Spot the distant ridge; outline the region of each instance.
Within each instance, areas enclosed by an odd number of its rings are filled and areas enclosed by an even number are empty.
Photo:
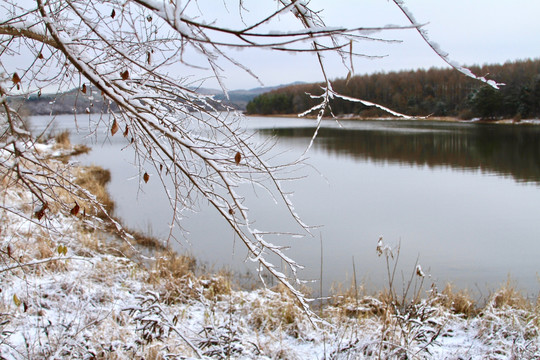
[[[216,89],[201,88],[196,90],[202,94],[215,95],[214,99],[222,101],[225,104],[234,108],[238,110],[245,110],[248,104],[252,99],[261,94],[280,89],[296,85],[301,85],[306,83],[303,82],[295,82],[291,83],[274,86],[264,87],[258,87],[246,90],[246,89],[233,90],[228,92],[229,99],[227,99],[223,91]]]
[[[86,96],[77,89],[73,89],[60,94],[52,94],[32,95],[26,99],[22,97],[14,97],[9,100],[13,102],[22,103],[30,115],[51,115],[81,113],[99,113],[108,109],[115,111],[118,109],[116,104],[105,101],[100,92],[94,88],[88,87]],[[215,99],[220,101],[229,106],[241,111],[245,110],[248,103],[250,101],[258,95],[285,87],[302,84],[301,82],[296,82],[277,86],[265,87],[258,87],[246,90],[244,89],[228,91],[229,99],[226,99],[224,92],[218,89],[204,88],[193,89],[201,94],[208,95],[214,95]]]

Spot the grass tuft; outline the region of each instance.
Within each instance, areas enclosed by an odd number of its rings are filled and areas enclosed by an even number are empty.
[[[452,284],[448,283],[445,287],[441,293],[437,298],[437,303],[452,311],[454,313],[463,315],[467,317],[471,317],[477,315],[479,311],[474,301],[467,290],[455,290]]]
[[[524,310],[532,310],[532,305],[530,301],[526,299],[520,291],[516,290],[514,284],[510,280],[506,280],[508,281],[496,292],[492,296],[489,302],[497,309],[501,309],[507,307],[515,309]]]
[[[91,193],[96,197],[98,201],[102,204],[109,214],[113,213],[114,207],[114,202],[107,191],[106,185],[111,180],[111,174],[109,170],[96,166],[89,166],[78,168],[75,175],[77,184]],[[83,204],[79,204],[82,209],[86,207],[88,212],[91,207],[87,202]],[[104,214],[98,211],[97,215],[103,218]]]

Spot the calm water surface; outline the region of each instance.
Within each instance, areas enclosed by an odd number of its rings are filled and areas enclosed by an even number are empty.
[[[442,287],[447,281],[485,295],[511,277],[527,294],[536,294],[540,288],[540,126],[497,125],[408,121],[343,121],[340,125],[330,121],[325,123],[308,155],[308,163],[314,167],[302,170],[307,178],[285,185],[292,192],[296,210],[307,224],[322,226],[312,231],[314,236],[297,239],[280,238],[274,241],[292,246],[288,254],[306,267],[301,276],[308,279],[320,280],[322,242],[323,287],[327,292],[333,283],[351,284],[354,260],[357,279],[371,292],[386,285],[384,260],[377,257],[375,249],[379,235],[390,245],[401,244],[400,269],[407,278],[417,260],[435,283]],[[109,189],[117,203],[116,214],[132,227],[165,237],[170,231],[171,211],[156,177],[139,189],[138,169],[132,166],[133,155],[120,135],[112,139],[100,134],[82,137],[90,120],[79,120],[80,134],[76,134],[72,116],[59,116],[56,121],[57,128],[71,128],[74,140],[92,145],[93,151],[79,160],[84,163],[93,163],[111,169],[113,177]],[[246,252],[225,223],[202,203],[198,213],[188,214],[182,225],[189,234],[174,230],[179,242],[174,245],[179,251],[192,253],[200,260],[218,268],[223,266],[243,272],[251,266],[245,260]],[[285,158],[299,157],[309,144],[314,124],[312,120],[280,118],[248,118],[245,125],[257,132],[256,139],[262,141],[271,137],[276,140],[275,151]],[[290,219],[272,206],[266,194],[250,192],[256,202],[252,210],[257,221],[256,228],[290,230]],[[37,128],[44,118],[35,117],[32,121]]]

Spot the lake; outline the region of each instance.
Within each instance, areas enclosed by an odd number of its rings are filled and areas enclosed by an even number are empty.
[[[528,294],[536,294],[540,289],[540,126],[393,120],[378,121],[325,121],[308,155],[308,166],[299,171],[305,178],[286,184],[286,189],[292,192],[295,208],[306,224],[321,226],[312,230],[312,235],[300,239],[281,236],[277,241],[292,247],[287,254],[305,266],[300,277],[319,281],[322,266],[324,293],[328,292],[332,285],[339,283],[349,286],[355,269],[357,280],[371,293],[386,285],[386,263],[376,255],[377,240],[382,235],[386,244],[401,247],[397,279],[408,278],[417,260],[431,280],[441,287],[449,281],[459,288],[466,288],[483,297],[511,278],[518,288]],[[98,116],[84,117],[77,121],[80,133],[74,127],[73,116],[61,115],[55,121],[55,127],[71,129],[73,142],[90,144],[94,150],[78,159],[85,164],[95,164],[112,170],[112,179],[109,189],[116,203],[116,215],[131,227],[162,237],[167,236],[170,230],[171,211],[157,179],[139,188],[138,169],[132,165],[133,155],[122,136],[106,137],[106,128],[86,138],[84,128],[96,121]],[[178,252],[190,252],[200,261],[217,268],[226,267],[239,272],[253,271],[245,260],[246,252],[223,220],[202,203],[197,212],[188,214],[181,224],[184,230],[172,229],[177,240],[173,245]],[[307,119],[250,117],[245,119],[245,127],[253,129],[257,142],[272,138],[276,143],[273,151],[284,159],[292,159],[301,155],[308,145],[313,134],[315,121]],[[264,193],[258,191],[249,195],[258,200],[253,208],[258,228],[288,230],[290,218],[270,207]],[[33,117],[30,122],[37,128],[43,125],[43,117]],[[319,282],[312,285],[318,295]]]

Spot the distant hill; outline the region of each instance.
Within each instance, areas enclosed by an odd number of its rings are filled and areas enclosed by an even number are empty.
[[[373,102],[405,114],[420,116],[430,115],[459,117],[466,119],[477,117],[485,119],[510,118],[517,120],[524,118],[540,118],[540,59],[468,67],[475,73],[505,84],[498,91],[483,83],[465,76],[452,69],[440,69],[436,68],[355,76],[349,80],[339,79],[333,81],[333,88],[340,94]],[[313,99],[305,93],[321,94],[320,84],[313,83],[283,87],[258,96],[251,100],[246,107],[249,114],[290,114],[304,112],[317,104],[318,99]],[[381,111],[358,103],[336,98],[331,101],[330,105],[334,114],[352,114],[365,117],[389,116]]]
[[[115,111],[118,109],[117,105],[108,101],[104,101],[100,91],[90,87],[88,87],[85,94],[79,89],[73,89],[64,93],[52,94],[33,95],[26,99],[19,97],[14,97],[9,100],[23,105],[30,115],[68,114],[75,113],[99,113],[108,109]],[[206,88],[201,88],[195,90],[198,92],[205,95],[214,95],[214,99],[222,101],[225,104],[239,110],[245,110],[249,101],[261,94],[284,87],[294,85],[292,84],[285,84],[283,85],[268,87],[259,87],[247,90],[237,90],[229,91],[229,99],[226,98],[222,90]]]
[[[82,113],[98,113],[110,109],[114,111],[118,110],[116,104],[105,101],[100,92],[90,87],[84,93],[78,89],[74,89],[60,94],[50,94],[32,95],[28,98],[18,97],[9,98],[11,102],[19,104],[31,115],[38,115]]]
[[[210,95],[214,95],[214,99],[221,101],[225,104],[234,108],[238,110],[245,110],[247,105],[252,99],[261,94],[265,93],[282,88],[301,84],[305,84],[302,82],[293,82],[295,83],[284,84],[276,86],[266,87],[259,87],[246,90],[244,89],[228,91],[229,99],[227,99],[223,91],[218,89],[202,88],[196,89],[196,91],[202,94]]]

